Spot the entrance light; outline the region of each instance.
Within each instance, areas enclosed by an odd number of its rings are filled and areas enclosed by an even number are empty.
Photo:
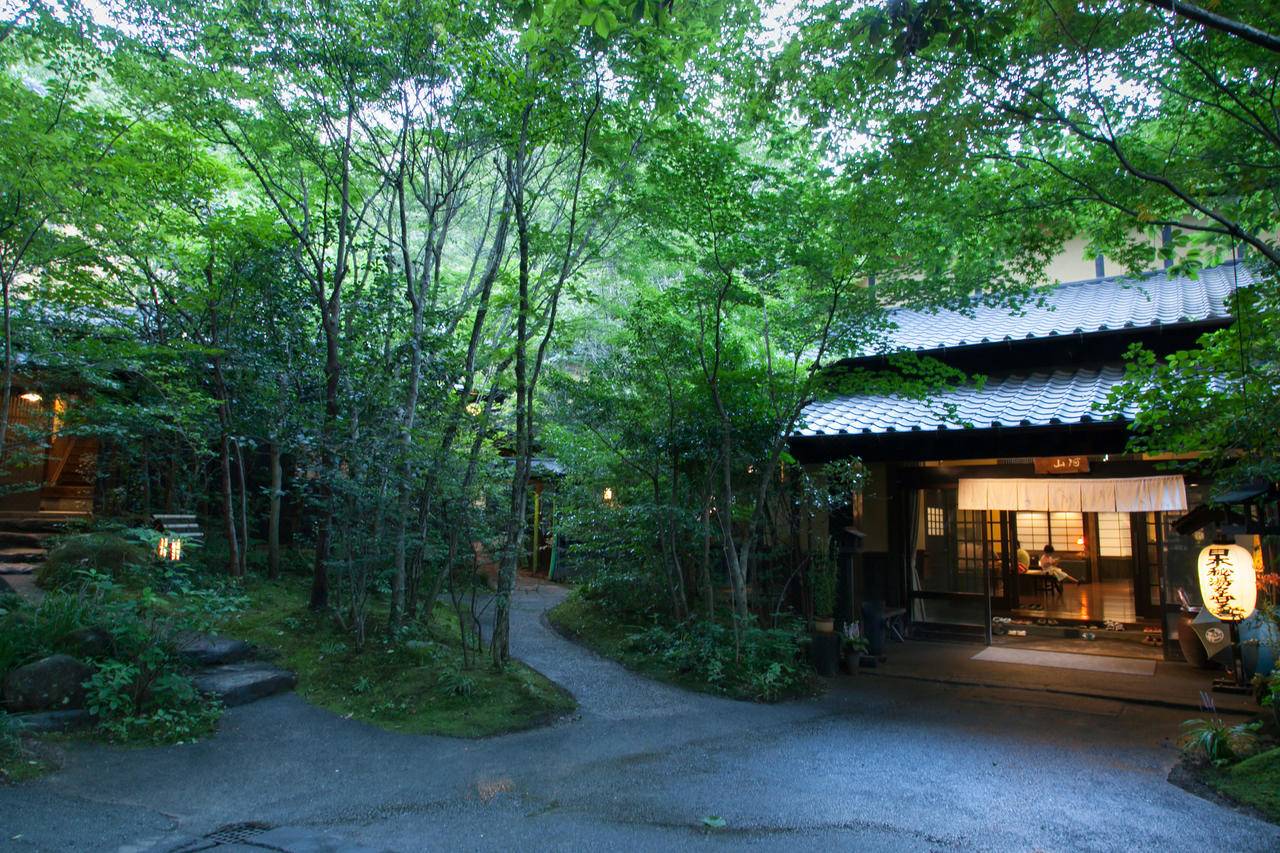
[[[1230,631],[1234,679],[1215,680],[1214,689],[1240,693],[1248,691],[1240,649],[1239,623],[1254,613],[1257,592],[1253,557],[1247,549],[1231,542],[1224,537],[1201,549],[1197,562],[1200,590],[1205,609],[1213,616],[1228,624]]]
[[[1213,616],[1221,620],[1238,622],[1248,618],[1254,611],[1256,604],[1256,581],[1253,557],[1246,548],[1229,542],[1215,542],[1202,549],[1197,562],[1201,596],[1205,606]]]

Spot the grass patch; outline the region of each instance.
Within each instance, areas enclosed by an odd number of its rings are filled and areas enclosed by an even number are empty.
[[[0,710],[0,786],[18,784],[48,774],[60,767],[57,748],[35,736],[17,733]]]
[[[1250,806],[1274,823],[1280,823],[1280,748],[1274,748],[1226,768],[1206,768],[1206,780],[1213,789],[1237,802]]]
[[[311,703],[347,718],[362,720],[391,731],[410,734],[481,737],[535,727],[577,707],[572,698],[542,675],[516,662],[502,673],[492,672],[486,657],[465,670],[453,611],[442,605],[434,611],[430,624],[412,625],[397,643],[373,636],[361,648],[327,616],[308,611],[308,587],[294,579],[251,583],[247,591],[253,603],[244,612],[230,616],[217,628],[220,632],[278,652],[281,664],[298,674],[297,692]]]
[[[742,657],[734,659],[731,636],[726,629],[717,633],[702,626],[683,634],[656,626],[630,625],[613,619],[608,611],[593,599],[573,595],[548,613],[551,623],[598,653],[644,675],[689,690],[753,701],[774,701],[816,694],[818,686],[801,660],[794,638],[781,631],[766,632],[755,628],[744,643]]]

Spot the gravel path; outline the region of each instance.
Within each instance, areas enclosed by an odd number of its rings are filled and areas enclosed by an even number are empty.
[[[582,703],[578,714],[537,730],[477,741],[392,734],[315,708],[291,694],[228,710],[217,737],[195,744],[138,751],[74,745],[65,770],[31,784],[0,790],[0,851],[186,851],[218,827],[252,821],[333,840],[326,849],[445,850],[717,850],[799,850],[829,846],[865,850],[1119,851],[1188,849],[1210,839],[1230,839],[1230,850],[1271,852],[1280,849],[1280,829],[1190,795],[1164,780],[1177,755],[1162,742],[1177,734],[1182,712],[1024,691],[998,691],[883,678],[843,679],[823,698],[766,706],[683,692],[639,677],[559,636],[541,617],[564,593],[555,587],[527,584],[513,597],[513,653],[568,688]],[[263,850],[246,842],[205,848],[226,851]],[[703,820],[721,818],[725,828],[710,830]]]

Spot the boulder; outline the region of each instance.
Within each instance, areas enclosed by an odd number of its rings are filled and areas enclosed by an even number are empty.
[[[60,644],[69,647],[76,656],[84,658],[94,658],[105,657],[110,653],[114,639],[112,634],[104,627],[95,625],[78,627],[64,635],[60,639]]]
[[[56,654],[11,671],[4,679],[0,693],[9,711],[46,710],[62,710],[83,707],[86,693],[84,683],[93,675],[93,669],[87,664],[69,655]]]
[[[179,655],[193,664],[207,667],[235,663],[249,657],[252,648],[244,641],[219,637],[213,635],[184,630],[175,632],[171,638]]]
[[[11,720],[18,730],[31,732],[70,732],[86,729],[92,726],[94,719],[88,710],[81,709],[35,712],[12,716]]]
[[[296,684],[296,675],[288,670],[273,665],[261,663],[232,664],[211,668],[195,676],[194,683],[199,691],[216,694],[227,707],[249,703],[273,694],[293,689]]]

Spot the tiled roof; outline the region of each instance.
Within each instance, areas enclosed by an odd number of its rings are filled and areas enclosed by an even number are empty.
[[[1107,414],[1093,410],[1094,403],[1104,404],[1109,391],[1123,379],[1123,367],[1117,365],[1094,369],[1080,369],[1018,374],[989,379],[981,389],[969,386],[942,392],[925,401],[893,395],[843,396],[810,404],[804,411],[804,426],[796,433],[801,436],[820,436],[965,429],[967,424],[976,429],[1099,422],[1110,419]],[[1131,420],[1131,412],[1122,412],[1126,419]]]
[[[1030,304],[1015,312],[1006,307],[979,306],[971,313],[899,309],[890,313],[895,328],[887,332],[888,342],[874,352],[901,350],[925,351],[1007,341],[1229,318],[1227,301],[1236,286],[1250,286],[1254,279],[1245,265],[1231,262],[1201,271],[1195,280],[1182,276],[1171,277],[1161,270],[1136,277],[1110,277],[1058,285],[1048,292],[1041,305]]]

